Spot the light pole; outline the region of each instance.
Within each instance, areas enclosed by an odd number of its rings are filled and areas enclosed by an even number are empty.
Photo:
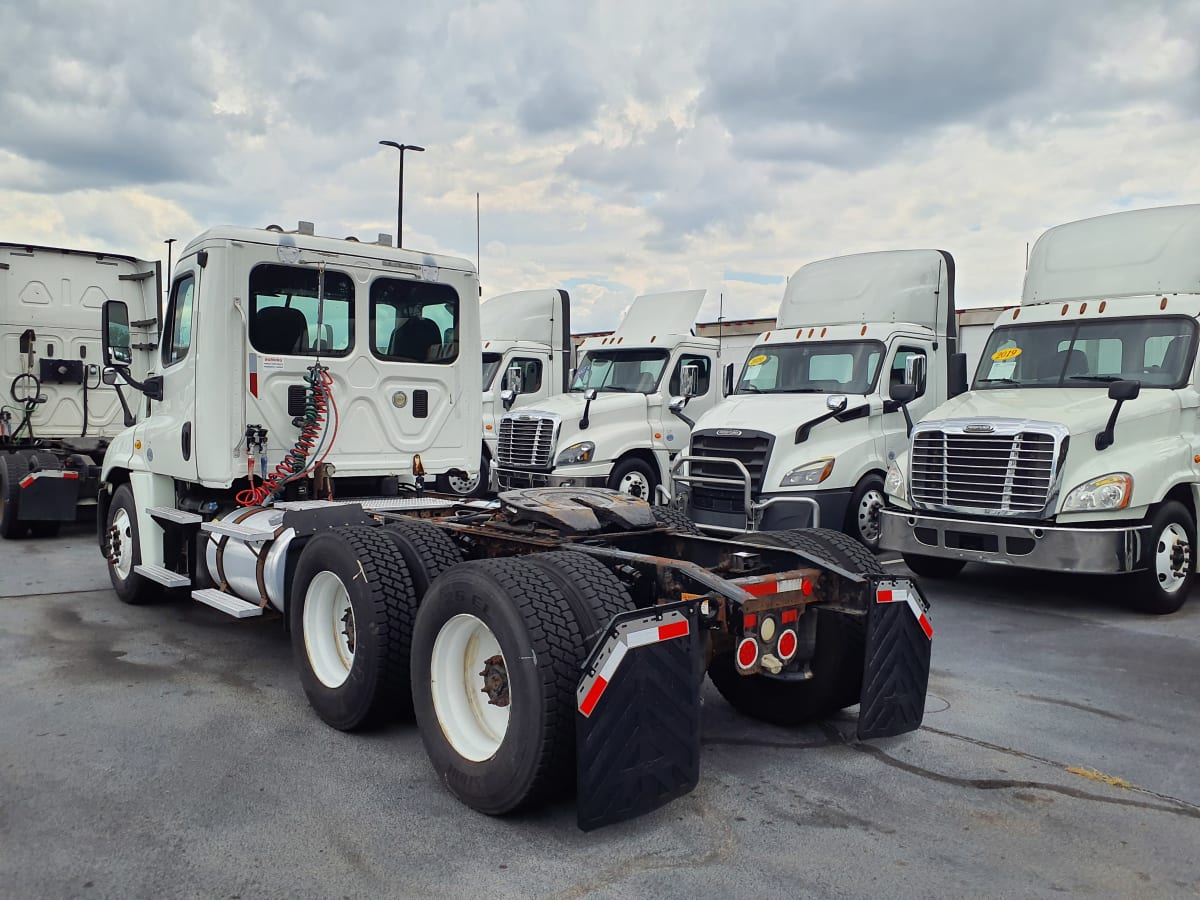
[[[398,185],[397,224],[397,247],[402,248],[403,195],[404,175],[404,151],[409,150],[416,152],[424,152],[425,148],[415,145],[404,144],[386,140],[380,140],[379,144],[396,148],[400,155]]]

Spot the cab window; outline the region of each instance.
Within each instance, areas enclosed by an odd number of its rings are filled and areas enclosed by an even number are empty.
[[[328,356],[346,356],[353,346],[354,287],[348,274],[327,269],[324,274],[323,299],[318,299],[321,288],[319,272],[315,268],[267,264],[254,267],[250,276],[250,343],[258,352],[271,355]]]
[[[668,386],[669,396],[679,396],[681,389],[681,378],[683,367],[689,365],[696,366],[699,370],[699,377],[697,381],[697,396],[704,396],[708,393],[711,380],[712,362],[708,356],[683,354],[680,358],[673,371]]]
[[[927,358],[924,350],[910,347],[899,347],[893,359],[890,374],[889,386],[903,383],[908,359],[915,357]],[[928,362],[926,358],[926,367],[923,370],[916,386],[916,397],[923,396],[926,390],[927,370]]]
[[[169,302],[163,331],[165,338],[162,348],[162,358],[164,367],[173,365],[183,360],[187,355],[190,348],[192,331],[193,305],[195,282],[193,276],[189,274],[175,283]]]
[[[502,389],[511,389],[508,370],[515,368],[519,369],[521,373],[521,387],[522,393],[529,394],[538,392],[541,388],[542,378],[542,361],[536,358],[516,357],[509,361],[503,376]]]
[[[371,348],[373,355],[382,360],[444,364],[453,362],[458,356],[459,297],[452,286],[388,278],[378,278],[372,283],[370,292]]]

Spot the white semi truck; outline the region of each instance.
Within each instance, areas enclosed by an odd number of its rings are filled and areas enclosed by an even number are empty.
[[[799,723],[859,703],[858,732],[862,738],[898,734],[918,727],[923,714],[932,632],[917,584],[888,576],[865,550],[841,534],[817,530],[720,540],[699,535],[678,514],[610,490],[580,487],[529,489],[485,501],[425,495],[423,479],[476,465],[482,393],[477,276],[467,261],[299,232],[224,227],[206,231],[186,247],[172,277],[157,370],[142,379],[132,375],[129,309],[120,299],[104,304],[104,358],[114,381],[154,399],[150,416],[114,438],[105,457],[99,501],[106,523],[99,540],[118,597],[139,604],[176,589],[235,618],[277,613],[288,628],[304,691],[317,714],[332,727],[352,731],[413,711],[436,776],[462,801],[487,814],[501,814],[577,790],[579,824],[587,829],[640,814],[692,790],[699,778],[701,687],[706,670],[728,702],[749,715],[783,724]]]
[[[916,396],[908,402],[909,414],[918,418],[966,387],[966,360],[957,350],[954,261],[947,251],[904,250],[850,255],[811,263],[800,268],[788,281],[774,328],[750,351],[734,393],[697,419],[687,454],[675,459],[674,502],[706,530],[729,532],[807,527],[817,523],[846,532],[873,550],[878,547],[884,478],[889,461],[908,444],[905,410],[889,397],[890,386],[907,380],[916,386]]]
[[[483,303],[480,310],[483,354],[483,442],[479,472],[468,477],[446,476],[442,486],[447,492],[463,496],[483,496],[491,486],[491,470],[496,457],[499,415],[515,406],[527,406],[564,392],[569,388],[574,350],[570,329],[570,299],[566,290],[544,289],[514,292],[491,298]]]
[[[1172,613],[1185,602],[1200,558],[1196,551],[1197,502],[1200,497],[1200,390],[1195,363],[1200,314],[1200,204],[1125,212],[1060,225],[1042,234],[1030,254],[1021,303],[996,320],[970,391],[934,409],[914,428],[910,449],[896,458],[887,475],[888,508],[882,516],[883,547],[899,551],[915,574],[933,577],[952,577],[969,561],[1036,569],[1127,576],[1113,582],[1123,596],[1151,613]]]
[[[0,538],[54,535],[62,524],[94,511],[100,465],[109,439],[126,426],[126,419],[115,392],[101,381],[101,307],[107,299],[123,299],[133,312],[133,371],[144,375],[157,338],[157,312],[162,283],[158,263],[124,255],[11,243],[0,244]]]
[[[587,338],[579,347],[579,366],[568,393],[506,413],[500,420],[496,470],[500,489],[536,486],[599,486],[612,488],[653,503],[660,499],[659,487],[668,485],[672,460],[686,448],[692,417],[709,409],[723,396],[723,366],[734,363],[735,350],[724,353],[718,339],[695,337],[691,331],[706,291],[693,290],[639,296],[626,312],[617,330],[609,336]]]

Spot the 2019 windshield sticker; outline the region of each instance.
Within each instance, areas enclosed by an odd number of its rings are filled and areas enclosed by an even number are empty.
[[[768,361],[768,356],[760,354],[748,360],[746,365],[752,367],[762,365]]]
[[[991,355],[991,360],[999,362],[1008,361],[1016,359],[1022,352],[1021,348],[1017,347],[1012,347],[1003,349],[997,351]]]

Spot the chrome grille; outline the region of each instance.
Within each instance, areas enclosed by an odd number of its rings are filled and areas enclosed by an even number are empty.
[[[693,432],[689,452],[692,457],[720,457],[736,459],[744,465],[750,476],[751,496],[758,496],[762,490],[763,478],[770,456],[773,440],[770,434],[742,429],[738,435],[723,435],[712,432]],[[719,512],[743,512],[744,492],[740,487],[708,484],[697,482],[691,486],[692,502],[695,508]],[[688,464],[688,475],[738,479],[741,473],[729,463],[707,462],[693,458]]]
[[[1045,430],[993,427],[991,433],[984,433],[981,423],[965,426],[918,429],[912,438],[910,488],[913,505],[956,510],[1014,514],[1041,514],[1050,501],[1056,480],[1059,449],[1064,436]]]
[[[497,450],[498,465],[529,469],[550,469],[554,446],[555,419],[522,415],[510,416],[506,415],[500,420]]]

